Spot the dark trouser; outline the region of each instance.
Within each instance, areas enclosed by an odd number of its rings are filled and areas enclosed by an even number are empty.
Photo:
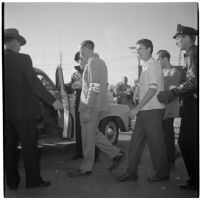
[[[154,169],[155,169],[156,173],[156,175],[161,177],[168,176],[169,174],[169,168],[166,149],[165,144],[164,138],[163,127],[164,110],[162,109],[156,109],[154,110],[140,111],[138,115],[137,116],[135,128],[134,132],[132,136],[129,148],[128,161],[128,166],[127,171],[134,175],[137,175],[137,170],[138,164],[146,142],[147,141]]]
[[[79,114],[78,109],[79,105],[75,104],[75,121],[76,137],[76,153],[74,153],[78,156],[82,156],[83,155],[82,150],[82,144],[81,131],[80,116],[80,112]]]
[[[26,185],[29,186],[37,186],[40,182],[40,175],[39,156],[39,152],[37,146],[37,140],[36,121],[34,120],[6,120],[4,126],[4,156],[5,172],[7,180],[7,184],[10,185],[15,185],[19,183],[20,179],[17,167],[18,160],[17,149],[18,141],[21,143],[22,147],[22,156],[25,170],[26,178]]]
[[[164,131],[165,141],[167,152],[168,160],[169,164],[173,164],[175,161],[175,136],[173,124],[174,122],[174,118],[166,118],[164,121]]]
[[[178,141],[182,155],[187,171],[188,175],[191,179],[191,183],[198,187],[199,183],[199,164],[198,149],[199,151],[198,144],[199,140],[197,126],[197,101],[193,96],[189,96],[184,98],[183,106],[181,109],[181,117],[182,117],[180,130],[179,141]]]

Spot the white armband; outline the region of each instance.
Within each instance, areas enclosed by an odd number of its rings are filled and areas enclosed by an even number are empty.
[[[100,84],[98,83],[90,83],[89,91],[96,93],[100,93]]]
[[[149,88],[157,89],[155,88],[157,88],[157,84],[155,83],[151,83],[150,85],[149,83]]]

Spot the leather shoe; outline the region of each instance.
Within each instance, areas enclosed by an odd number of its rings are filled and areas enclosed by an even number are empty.
[[[127,172],[124,173],[124,174],[118,177],[117,176],[117,181],[120,182],[133,181],[137,181],[138,179],[137,175],[134,176]]]
[[[154,175],[156,176],[150,177],[147,179],[149,183],[150,182],[157,182],[167,180],[169,180],[169,176],[170,175],[161,177]]]
[[[51,185],[51,182],[49,181],[41,181],[39,184],[39,185],[26,186],[28,190],[29,189],[37,187],[47,187]]]
[[[69,171],[68,176],[71,177],[83,176],[87,176],[92,174],[92,171],[86,171],[80,170],[76,170],[72,172],[70,172]]]
[[[198,190],[198,187],[194,185],[187,182],[188,183],[179,185],[180,189],[188,190],[192,190],[190,191],[194,190]]]
[[[113,162],[110,168],[109,167],[109,171],[111,171],[117,168],[118,168],[118,167],[121,163],[122,161],[125,157],[125,153],[121,151],[120,150],[120,155],[116,155],[113,159]]]

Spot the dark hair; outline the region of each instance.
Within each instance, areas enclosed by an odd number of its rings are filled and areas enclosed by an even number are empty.
[[[151,40],[147,39],[142,39],[137,41],[136,45],[141,44],[142,44],[147,48],[151,48],[151,53],[150,51],[151,55],[153,51],[153,45]]]
[[[75,55],[74,59],[77,63],[80,59],[80,52],[77,52]]]
[[[167,57],[168,59],[169,60],[170,60],[170,56],[171,57],[169,52],[165,50],[159,50],[156,54],[160,56],[162,58]]]
[[[86,47],[91,50],[94,50],[94,46],[95,46],[93,41],[89,40],[86,40],[81,43],[81,47]]]

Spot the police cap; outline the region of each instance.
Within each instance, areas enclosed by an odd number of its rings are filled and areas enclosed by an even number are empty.
[[[177,36],[180,35],[198,35],[198,30],[195,29],[190,27],[183,26],[180,24],[178,24],[177,27],[177,31],[175,35],[173,37],[175,40]]]

